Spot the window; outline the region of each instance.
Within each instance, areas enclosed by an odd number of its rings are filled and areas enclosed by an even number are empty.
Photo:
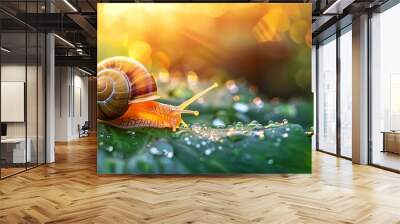
[[[340,37],[340,154],[345,157],[352,158],[352,37],[351,26],[347,27],[349,28],[344,29]]]
[[[324,151],[332,153],[336,153],[336,83],[336,77],[337,73],[336,68],[336,36],[331,37],[324,43],[320,44],[318,50],[318,106],[317,110],[318,114],[318,149]]]
[[[373,164],[397,170],[400,170],[400,105],[398,97],[400,94],[400,66],[399,59],[400,46],[399,42],[400,38],[400,33],[396,28],[400,19],[400,5],[397,5],[381,13],[374,15],[371,20],[372,37],[371,50],[371,64],[372,68],[371,75],[371,97],[370,101],[371,107],[370,115],[371,123],[371,135],[372,145],[371,158]]]

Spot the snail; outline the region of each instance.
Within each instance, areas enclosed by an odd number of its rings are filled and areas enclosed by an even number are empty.
[[[217,83],[198,93],[178,106],[169,105],[154,101],[159,98],[157,91],[157,86],[153,77],[141,63],[130,58],[121,56],[117,56],[101,61],[97,66],[97,116],[100,121],[122,129],[145,127],[160,128],[171,128],[174,132],[181,124],[185,127],[189,127],[182,119],[182,114],[191,114],[198,116],[200,112],[185,109],[191,104],[211,90],[217,87]]]

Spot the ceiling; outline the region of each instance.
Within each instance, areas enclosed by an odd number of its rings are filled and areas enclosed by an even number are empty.
[[[3,46],[11,47],[15,49],[15,55],[18,52],[25,54],[23,46],[25,46],[25,41],[22,34],[18,34],[28,28],[29,31],[48,32],[55,32],[60,38],[55,38],[56,50],[56,63],[59,65],[74,65],[88,68],[90,70],[95,71],[96,59],[96,29],[97,25],[96,4],[99,2],[172,2],[164,0],[144,0],[140,1],[136,0],[103,0],[47,0],[47,6],[45,0],[36,0],[32,1],[20,0],[1,0],[0,5],[0,18],[2,33],[9,33],[3,36]],[[324,32],[334,25],[337,21],[347,16],[352,16],[371,8],[377,7],[387,0],[291,0],[293,1],[273,0],[266,1],[258,0],[251,1],[237,0],[231,0],[228,2],[272,2],[270,3],[299,2],[312,3],[313,7],[313,39],[318,40],[318,36],[323,36]],[[206,2],[224,2],[220,1],[206,0]],[[31,52],[30,46],[35,46],[29,44],[28,53]],[[175,0],[174,2],[186,2],[181,0]],[[193,2],[205,2],[203,1],[190,1]]]

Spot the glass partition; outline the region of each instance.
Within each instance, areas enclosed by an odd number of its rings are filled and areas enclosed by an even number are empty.
[[[0,45],[1,49],[0,66],[0,90],[1,95],[0,102],[1,139],[0,150],[0,177],[1,179],[37,166],[37,165],[45,163],[45,70],[44,68],[46,55],[45,52],[45,34],[16,19],[11,15],[0,12]],[[14,10],[21,15],[25,12],[36,13],[42,10],[43,1],[26,1],[12,2],[0,1],[0,7],[5,6]]]
[[[35,32],[27,32],[27,53],[28,51],[27,72],[26,90],[27,94],[26,101],[27,125],[27,141],[28,145],[27,150],[31,151],[30,156],[31,156],[30,160],[27,164],[28,168],[32,167],[37,165],[38,155],[38,143],[37,139],[38,125],[38,118],[37,120],[38,112],[38,104],[37,100],[38,96],[38,90],[37,86],[38,82],[38,47],[37,49],[38,41],[38,34]]]
[[[3,178],[25,170],[27,162],[31,162],[31,154],[32,152],[27,144],[26,137],[27,130],[26,121],[25,101],[26,97],[27,53],[26,42],[27,40],[25,32],[11,32],[5,33],[3,32],[1,36],[1,44],[2,48],[8,51],[2,50],[1,65],[1,107],[0,105],[1,115],[2,134],[1,145],[2,168],[1,173]]]
[[[45,80],[46,82],[45,75],[45,67],[46,61],[45,63],[46,58],[45,45],[46,43],[45,34],[41,33],[38,33],[38,56],[37,73],[38,71],[37,78],[37,155],[37,161],[39,165],[44,164],[46,159],[45,142],[45,113],[46,115],[45,108],[45,102],[46,96],[45,97],[46,90],[45,92],[46,87]]]

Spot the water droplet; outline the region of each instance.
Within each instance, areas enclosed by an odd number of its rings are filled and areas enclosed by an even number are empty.
[[[196,148],[200,148],[200,144],[196,144]]]
[[[173,151],[169,151],[171,152],[168,152],[165,154],[167,158],[172,158],[174,156],[174,152]]]
[[[106,146],[106,150],[109,152],[112,152],[113,150],[113,146],[109,146],[107,148]]]
[[[224,148],[222,146],[218,146],[218,150],[222,150]]]
[[[238,129],[242,129],[244,126],[242,122],[238,122],[235,124],[235,128]]]
[[[270,159],[267,161],[268,165],[272,165],[274,162],[274,160],[272,159]]]
[[[208,149],[204,151],[204,154],[208,156],[209,155],[213,152],[212,151],[211,149]]]
[[[190,138],[186,137],[183,139],[188,142],[190,140],[188,139]]]
[[[262,129],[263,127],[258,121],[254,120],[252,121],[246,126],[252,129]]]
[[[217,118],[212,121],[212,125],[217,128],[224,128],[225,126],[225,125],[224,121],[218,118]]]
[[[290,130],[290,128],[288,127],[285,129],[288,133]]]
[[[277,142],[281,142],[283,140],[281,138],[277,138],[276,140]]]
[[[133,131],[128,131],[126,132],[130,135],[135,135],[135,132]]]
[[[289,136],[288,133],[283,133],[282,136],[283,138],[287,138]]]
[[[187,141],[187,145],[191,145],[191,141]]]
[[[201,143],[204,147],[207,143],[206,141],[202,141]]]
[[[150,153],[154,155],[161,155],[162,153],[159,149],[155,147],[151,147],[150,149]]]
[[[249,108],[247,104],[242,103],[238,102],[239,103],[235,103],[233,106],[236,111],[244,113],[248,112]]]

